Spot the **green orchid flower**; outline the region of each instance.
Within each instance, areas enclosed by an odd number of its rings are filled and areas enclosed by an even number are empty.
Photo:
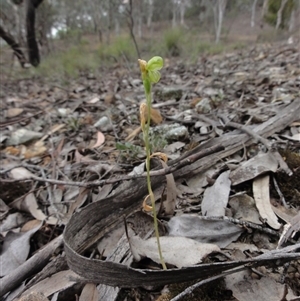
[[[143,83],[145,88],[146,94],[150,93],[151,91],[151,85],[152,83],[156,83],[160,80],[161,76],[159,70],[162,69],[163,65],[163,59],[159,56],[155,56],[152,58],[147,62],[139,59],[139,63],[141,71]]]

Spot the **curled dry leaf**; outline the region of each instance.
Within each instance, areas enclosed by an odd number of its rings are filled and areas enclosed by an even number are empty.
[[[100,147],[105,141],[105,137],[103,133],[99,131],[97,133],[97,140],[94,146],[92,146],[92,150],[94,148]]]
[[[214,252],[220,252],[220,248],[216,245],[212,244],[200,243],[192,239],[187,238],[183,237],[171,237],[161,236],[160,241],[163,257],[165,262],[176,266],[179,268],[184,267],[191,266],[199,263],[208,255]],[[155,237],[149,238],[148,240],[144,240],[137,236],[132,236],[129,240],[132,253],[135,260],[140,261],[143,257],[147,257],[160,264],[160,259],[157,250],[157,241]]]
[[[270,171],[275,172],[276,172],[278,165],[277,158],[276,160],[275,156],[270,152],[266,153],[261,153],[242,164],[241,165],[241,166],[231,172],[230,176],[231,182],[232,180],[232,185],[237,185],[246,181],[253,179],[262,174]]]
[[[163,120],[159,110],[157,109],[151,108],[150,114],[150,118],[152,122],[156,125],[161,123],[162,121]],[[148,117],[146,104],[143,103],[140,109],[140,116],[141,120],[145,120],[146,121]]]
[[[271,227],[275,229],[280,229],[281,225],[278,221],[276,216],[272,209],[271,202],[270,204],[269,185],[269,175],[264,175],[266,176],[261,176],[257,178],[253,181],[253,193],[256,206],[259,212],[261,217],[266,220],[267,224]]]

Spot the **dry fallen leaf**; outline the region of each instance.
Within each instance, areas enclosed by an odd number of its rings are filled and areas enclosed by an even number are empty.
[[[5,219],[1,220],[0,227],[0,232],[6,232],[12,229],[19,227],[27,221],[28,219],[24,217],[21,213],[17,212],[15,213],[9,214]]]
[[[21,152],[21,151],[20,147],[9,146],[5,148],[4,152],[11,155],[16,156],[18,156]]]
[[[24,154],[24,158],[26,159],[30,159],[30,158],[42,156],[47,150],[47,148],[45,146],[43,141],[38,141],[32,145],[26,149],[26,150]]]
[[[38,223],[40,224],[26,232],[15,233],[13,232],[8,232],[4,240],[2,248],[2,252],[0,256],[1,267],[0,272],[0,277],[4,276],[8,274],[25,262],[29,253],[30,247],[30,239],[34,233],[36,233],[41,227],[42,223]]]
[[[30,179],[31,177],[35,177],[34,176],[31,172],[26,169],[22,167],[19,167],[12,169],[10,172],[11,177],[16,180]]]
[[[224,172],[218,177],[213,186],[207,188],[204,193],[203,199],[201,205],[202,215],[209,216],[225,216],[225,209],[227,205],[230,191],[231,182],[229,178],[230,171]]]
[[[294,236],[300,229],[300,212],[298,212],[298,214],[291,219],[290,222],[285,225],[279,241],[278,243],[278,247],[280,247],[282,243],[288,239],[289,238]]]
[[[276,206],[276,207],[272,205],[272,209],[277,216],[284,221],[284,222],[289,223],[293,217],[297,215],[298,211],[296,208],[287,208],[284,206],[277,203]]]
[[[24,128],[21,128],[12,133],[11,136],[6,143],[8,146],[11,145],[17,145],[21,144],[37,139],[41,138],[43,134],[38,132],[31,131]]]
[[[22,114],[24,110],[21,108],[9,108],[7,111],[7,117],[12,118],[10,117],[15,117],[21,114],[21,112]]]
[[[17,208],[30,213],[34,218],[41,221],[45,221],[49,224],[55,225],[58,223],[57,218],[56,218],[52,216],[47,217],[42,211],[39,207],[35,196],[33,193],[30,193],[25,196],[24,200],[20,200],[20,203],[15,203],[16,208]]]
[[[84,287],[80,296],[79,301],[98,301],[98,296],[99,294],[96,285],[92,283],[87,283]]]
[[[77,274],[70,270],[66,270],[57,273],[41,281],[34,285],[29,289],[22,294],[22,297],[26,296],[33,292],[42,293],[47,297],[57,292],[67,289],[68,287],[72,287],[74,285],[78,282],[78,278],[79,276]]]
[[[201,216],[190,214],[182,214],[184,215],[176,216],[172,217],[168,223],[168,231],[170,236],[180,236],[190,238],[203,243],[212,243],[217,245],[221,248],[224,248],[232,242],[237,240],[241,233],[244,231],[242,227],[231,223],[225,220],[210,220],[202,219]]]
[[[239,301],[251,301],[255,300],[260,301],[260,300],[267,301],[278,301],[285,300],[285,285],[278,282],[268,277],[263,277],[258,280],[251,277],[247,271],[236,273],[225,277],[226,284],[227,288],[231,290],[234,297]]]
[[[68,206],[68,211],[64,216],[62,219],[62,222],[66,224],[76,209],[78,209],[86,200],[88,196],[88,191],[86,188],[82,188],[79,190],[80,189],[76,187],[72,187],[65,193],[64,198],[64,199],[69,201],[70,203],[69,208]]]
[[[192,239],[187,238],[183,237],[173,237],[161,236],[160,241],[163,257],[165,262],[176,266],[179,268],[184,267],[191,266],[199,263],[208,255],[214,252],[220,252],[220,248],[216,245],[212,244],[200,243]],[[147,257],[158,263],[160,263],[159,255],[157,249],[157,241],[155,237],[149,238],[148,240],[144,240],[137,236],[134,236],[129,238],[130,245],[133,256],[135,260],[140,261],[143,257]]]
[[[96,97],[92,97],[89,101],[86,102],[88,103],[92,103],[90,104],[97,103],[100,99],[100,97],[98,96],[94,96]]]
[[[92,146],[92,150],[94,148],[96,148],[102,145],[105,141],[105,137],[103,133],[99,131],[97,133],[97,142]]]
[[[139,127],[131,131],[131,133],[129,133],[129,134],[125,139],[125,141],[131,141],[141,132],[141,128],[139,125]]]
[[[236,169],[231,172],[230,176],[231,182],[232,180],[232,185],[237,185],[246,181],[253,179],[262,174],[270,171],[275,172],[276,172],[278,165],[278,163],[274,155],[270,152],[266,153],[261,153],[247,161],[242,164]]]
[[[272,209],[271,202],[270,204],[269,185],[269,175],[264,175],[266,176],[261,176],[257,178],[253,181],[253,193],[256,206],[259,212],[261,217],[266,220],[266,223],[271,227],[275,229],[280,229],[281,225],[278,221],[278,220],[275,214]]]
[[[234,218],[245,221],[247,221],[258,224],[262,224],[262,223],[259,218],[259,213],[255,205],[255,203],[254,199],[246,194],[241,195],[241,194],[231,197],[229,203]]]
[[[176,204],[177,191],[175,181],[173,175],[174,174],[168,174],[167,176],[166,174],[167,190],[167,195],[166,200],[163,204],[165,212],[168,215],[173,215],[175,210]],[[168,167],[166,163],[162,160],[161,159],[161,163],[164,169]]]
[[[50,300],[43,295],[45,294],[33,292],[28,295],[24,296],[17,300],[20,301],[48,301]]]

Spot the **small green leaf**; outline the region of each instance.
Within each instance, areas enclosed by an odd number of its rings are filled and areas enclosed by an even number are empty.
[[[148,75],[151,82],[153,83],[157,83],[160,79],[161,75],[159,71],[155,70],[151,71],[148,71]]]
[[[148,61],[147,66],[147,70],[150,71],[160,70],[163,66],[163,60],[160,56],[156,56],[152,58]]]

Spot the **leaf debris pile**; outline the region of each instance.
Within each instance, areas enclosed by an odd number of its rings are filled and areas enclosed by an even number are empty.
[[[167,167],[153,160],[153,172],[162,172],[152,177],[159,214],[167,263],[172,270],[201,263],[208,256],[212,263],[244,260],[282,248],[299,244],[299,197],[300,101],[299,94],[300,80],[299,45],[256,45],[250,49],[219,56],[205,57],[193,65],[169,61],[154,92],[151,140],[152,152],[164,152],[170,160]],[[73,300],[75,292],[83,300],[135,300],[162,295],[159,287],[151,284],[148,289],[134,288],[124,298],[124,291],[101,284],[88,284],[67,267],[65,258],[62,254],[62,233],[65,228],[65,243],[69,248],[68,237],[73,237],[65,225],[81,224],[76,218],[87,204],[103,204],[103,210],[108,210],[106,225],[97,237],[86,239],[86,244],[69,247],[90,258],[103,259],[140,269],[159,269],[155,257],[155,241],[151,239],[152,219],[140,210],[146,192],[142,186],[145,154],[138,118],[139,104],[145,99],[137,65],[130,70],[119,66],[100,79],[84,75],[65,88],[56,83],[29,80],[7,83],[1,101],[1,180],[0,184],[1,214],[1,262],[6,263],[2,270],[3,300],[13,300],[14,296],[25,298],[30,292],[41,293],[50,300]],[[224,276],[227,300],[295,300],[300,294],[300,257],[278,266],[261,265]],[[37,270],[30,266],[30,259],[40,256],[35,252],[46,245],[46,249],[53,245],[56,251],[44,257],[44,262]],[[127,214],[128,239],[124,233],[121,209]],[[202,148],[212,151],[201,159],[195,157]],[[171,175],[166,180],[164,173],[169,167],[173,168]],[[130,207],[118,207],[118,202],[123,202]],[[89,216],[90,224],[97,217]],[[26,279],[31,279],[25,286],[22,282]],[[122,197],[113,202],[115,195]],[[212,146],[222,147],[215,151]],[[204,250],[204,245],[209,245],[208,250]],[[189,245],[188,256],[185,245]],[[299,252],[299,246],[293,252]]]

